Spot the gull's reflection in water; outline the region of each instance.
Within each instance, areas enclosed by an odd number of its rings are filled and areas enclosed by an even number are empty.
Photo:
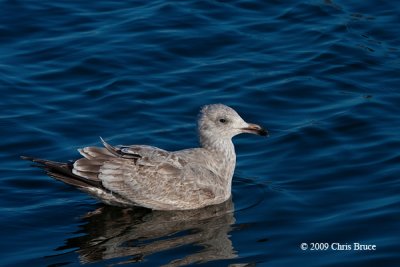
[[[86,215],[83,219],[84,223],[80,232],[85,235],[68,239],[65,245],[57,250],[76,248],[81,264],[120,258],[122,264],[140,261],[154,253],[173,249],[185,245],[195,246],[193,253],[183,256],[180,252],[174,260],[165,263],[165,266],[180,266],[192,263],[234,258],[236,256],[229,234],[235,221],[233,204],[231,199],[224,203],[196,210],[184,211],[152,211],[140,208],[126,208],[126,209],[104,206]]]

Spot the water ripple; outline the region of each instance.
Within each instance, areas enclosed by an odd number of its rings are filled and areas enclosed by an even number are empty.
[[[201,264],[205,265],[288,266],[299,264],[310,266],[393,266],[398,260],[397,223],[399,182],[399,71],[399,9],[395,2],[357,1],[213,1],[128,1],[118,2],[105,0],[92,3],[61,1],[2,1],[0,5],[0,82],[1,98],[0,191],[3,196],[0,209],[4,215],[0,220],[3,237],[1,245],[2,263],[8,266],[38,265],[45,266],[88,264],[107,265],[133,263],[148,266]],[[245,120],[264,125],[269,129],[270,137],[265,139],[248,136],[236,137],[237,166],[233,184],[233,200],[221,206],[184,214],[150,212],[146,210],[129,210],[99,206],[96,201],[73,189],[50,179],[20,160],[19,155],[30,155],[62,161],[73,160],[78,156],[76,149],[88,145],[100,145],[99,134],[116,144],[149,144],[172,150],[197,146],[195,119],[200,105],[221,102],[236,108]],[[378,250],[371,253],[329,251],[313,253],[298,248],[302,242],[356,242],[377,244]]]

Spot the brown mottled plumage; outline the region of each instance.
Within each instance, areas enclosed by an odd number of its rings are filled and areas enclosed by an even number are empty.
[[[77,151],[84,157],[69,164],[27,157],[22,158],[37,163],[51,176],[88,193],[107,204],[119,206],[140,206],[156,210],[183,210],[199,208],[224,202],[231,196],[231,184],[236,161],[236,157],[232,137],[243,132],[267,135],[266,131],[258,125],[246,123],[233,109],[221,104],[206,105],[201,111],[198,126],[201,147],[171,152],[150,146],[138,145],[113,147],[101,139],[104,147],[86,147]]]

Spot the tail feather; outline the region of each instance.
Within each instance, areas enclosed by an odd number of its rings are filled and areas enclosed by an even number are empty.
[[[48,175],[67,184],[81,188],[94,187],[104,189],[100,181],[96,181],[84,178],[79,176],[72,173],[73,163],[64,163],[47,160],[25,156],[21,156],[21,159],[31,161],[39,165],[34,165],[41,168],[45,170]]]
[[[36,163],[33,166],[39,167],[45,170],[47,175],[55,179],[63,182],[67,184],[75,187],[83,191],[88,193],[94,197],[105,203],[110,205],[121,206],[131,206],[135,204],[116,193],[110,191],[103,186],[100,180],[96,179],[90,179],[87,172],[84,177],[82,177],[73,173],[73,162],[68,163],[64,163],[30,157],[25,156],[21,156],[22,160],[27,160]]]

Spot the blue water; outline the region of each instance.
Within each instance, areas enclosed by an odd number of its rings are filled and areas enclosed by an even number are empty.
[[[115,265],[146,266],[400,266],[399,246],[400,198],[400,7],[396,1],[194,1],[15,1],[0,1],[0,192],[1,266],[76,266],[82,264],[93,266]],[[236,109],[245,120],[263,125],[271,131],[269,139],[245,134],[236,138],[237,164],[233,185],[233,199],[219,206],[190,212],[153,212],[143,209],[124,209],[105,206],[81,192],[48,177],[19,158],[21,154],[62,161],[78,158],[77,148],[100,144],[98,136],[104,136],[111,144],[147,144],[173,150],[196,146],[195,121],[199,107],[210,103],[224,103]],[[311,250],[312,243],[337,243],[353,246],[354,242],[377,246],[374,251],[341,250]],[[309,246],[307,250],[300,249],[301,242]]]

